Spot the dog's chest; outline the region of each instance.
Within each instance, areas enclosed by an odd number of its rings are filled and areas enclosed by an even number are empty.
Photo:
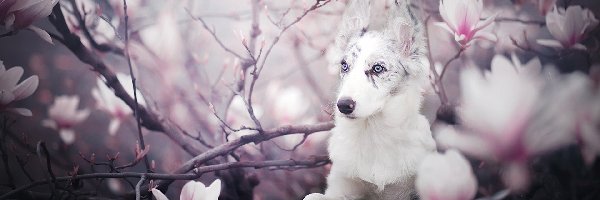
[[[417,138],[412,138],[414,134],[410,131],[419,131],[417,130],[389,129],[385,130],[363,129],[349,128],[341,126],[335,128],[329,146],[329,152],[334,165],[343,171],[350,177],[355,177],[375,185],[380,191],[389,185],[409,180],[413,180],[419,162],[429,150],[429,149],[421,145]]]

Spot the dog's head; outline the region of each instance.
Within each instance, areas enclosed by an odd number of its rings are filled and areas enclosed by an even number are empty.
[[[337,109],[340,115],[351,119],[358,118],[366,118],[379,112],[391,97],[402,95],[405,91],[419,87],[427,76],[426,64],[426,46],[423,34],[423,29],[420,23],[409,9],[406,2],[389,2],[385,5],[369,5],[385,1],[377,0],[371,2],[363,0],[350,1],[344,15],[338,36],[335,43],[334,56],[330,57],[331,63],[339,68],[341,81],[337,98]],[[383,17],[378,13],[390,13]]]

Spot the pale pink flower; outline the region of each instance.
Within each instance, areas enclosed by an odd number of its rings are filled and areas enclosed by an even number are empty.
[[[53,43],[48,33],[45,31],[37,27],[32,25],[34,21],[44,18],[51,14],[53,8],[58,2],[58,0],[5,0],[0,3],[0,24],[3,24],[7,29],[12,30],[28,29],[35,32],[37,34],[43,39],[51,43]]]
[[[581,149],[581,153],[584,161],[588,166],[592,166],[600,152],[600,90],[596,89],[588,82],[587,86],[590,91],[586,97],[583,103],[580,103],[580,108],[578,114],[576,129],[576,137]]]
[[[462,95],[461,104],[457,111],[461,124],[461,128],[443,127],[435,129],[437,142],[443,147],[457,148],[466,154],[485,160],[499,161],[507,164],[505,175],[509,177],[527,177],[525,165],[529,158],[574,142],[573,131],[576,106],[573,99],[583,94],[582,80],[578,78],[546,77],[541,73],[541,62],[536,58],[523,66],[513,54],[513,61],[499,55],[492,60],[491,71],[484,74],[475,69],[463,70],[461,78],[461,87]],[[524,189],[527,185],[526,181],[507,178],[505,182],[511,189],[516,190]]]
[[[221,190],[221,181],[217,178],[210,186],[206,187],[202,182],[190,181],[183,186],[180,196],[180,200],[217,200],[220,194]],[[156,189],[152,189],[153,196],[158,200],[169,200],[161,191]]]
[[[101,110],[105,111],[111,115],[111,120],[109,126],[109,135],[115,135],[122,121],[126,120],[132,113],[132,111],[128,105],[120,99],[116,97],[113,91],[107,87],[103,80],[99,79],[97,81],[97,88],[92,89],[92,95],[96,101],[96,106]]]
[[[451,149],[442,154],[431,154],[424,158],[419,168],[415,183],[416,189],[421,199],[426,200],[470,200],[475,196],[477,188],[477,182],[469,162],[456,150]]]
[[[483,5],[482,0],[441,0],[439,7],[440,14],[444,22],[435,23],[455,36],[454,38],[462,47],[466,47],[470,45],[471,41],[478,39],[483,39],[496,42],[497,38],[494,34],[487,32],[481,30],[488,26],[495,20],[495,15],[484,20],[480,20],[483,9]]]
[[[546,21],[548,29],[555,40],[547,39],[540,39],[536,42],[541,45],[555,48],[566,49],[574,48],[575,49],[586,50],[586,48],[583,44],[579,43],[584,37],[586,31],[593,29],[598,23],[598,21],[590,10],[584,9],[580,6],[569,6],[567,9],[554,7],[554,10],[546,15]]]
[[[90,113],[89,109],[78,110],[79,100],[80,100],[78,96],[58,96],[50,107],[48,112],[49,118],[42,122],[44,126],[54,129],[59,131],[59,134],[64,143],[68,145],[72,144],[75,140],[75,133],[73,129],[74,126],[80,123],[88,117]]]
[[[37,75],[33,75],[20,83],[19,82],[24,72],[22,67],[17,66],[6,70],[4,65],[2,61],[0,61],[0,111],[7,111],[16,113],[25,116],[31,116],[32,114],[30,110],[25,108],[13,108],[9,106],[9,104],[16,101],[21,100],[28,97],[34,93],[38,86],[39,82]]]

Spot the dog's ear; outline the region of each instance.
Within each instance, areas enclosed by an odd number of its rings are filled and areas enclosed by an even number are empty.
[[[428,65],[427,52],[427,44],[425,36],[425,30],[421,22],[410,8],[410,4],[409,0],[395,0],[395,7],[390,10],[390,14],[388,17],[388,23],[385,32],[396,41],[397,47],[399,50],[400,57],[407,58],[404,60],[411,63],[406,63],[408,72],[415,77],[424,78],[429,73],[426,66]]]
[[[387,33],[398,42],[399,47],[401,50],[401,56],[414,58],[423,56],[426,52],[426,44],[424,36],[424,30],[422,24],[415,14],[410,8],[410,3],[406,0],[395,0],[395,8],[391,9],[386,30]]]
[[[370,0],[350,0],[344,13],[339,30],[339,32],[336,38],[335,43],[337,48],[343,51],[347,46],[350,40],[355,37],[359,36],[363,34],[367,31],[369,25],[370,11]]]

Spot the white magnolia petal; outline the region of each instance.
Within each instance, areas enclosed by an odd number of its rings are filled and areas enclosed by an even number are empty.
[[[221,190],[221,181],[220,179],[216,179],[208,188],[207,186],[206,194],[204,200],[218,200]]]
[[[121,122],[121,120],[115,118],[111,120],[109,124],[109,135],[113,136],[116,135],[117,131],[120,126]]]
[[[58,126],[56,122],[53,120],[49,119],[45,119],[43,120],[42,121],[42,126],[48,127],[49,128],[54,129],[56,130]]]
[[[28,78],[15,87],[13,93],[15,97],[15,101],[23,99],[33,94],[37,88],[39,83],[39,80],[37,75],[35,75]]]
[[[205,185],[201,182],[194,181],[190,181],[184,185],[180,194],[180,200],[195,200],[200,199],[204,194],[202,193],[205,193],[206,189]]]
[[[540,45],[555,48],[560,49],[564,48],[562,44],[558,41],[557,40],[543,39],[538,39],[536,42]]]
[[[20,115],[29,117],[32,116],[32,112],[28,109],[24,108],[10,108],[7,110],[16,114],[19,114]]]
[[[442,154],[433,153],[425,157],[418,169],[415,185],[421,199],[428,200],[438,199],[440,197],[444,197],[444,199],[471,199],[475,196],[477,188],[477,182],[469,163],[458,151],[451,149]]]
[[[584,46],[584,45],[580,43],[578,43],[574,44],[571,48],[573,49],[585,51],[587,50],[586,46]]]
[[[448,32],[452,34],[454,34],[454,32],[451,27],[448,27],[450,26],[446,23],[442,22],[437,22],[435,23],[434,24],[434,25],[440,27]]]
[[[151,191],[156,200],[168,200],[168,198],[159,190],[155,188],[154,187]]]
[[[74,143],[75,139],[75,133],[73,129],[65,128],[67,129],[63,129],[59,130],[59,133],[60,137],[65,144],[70,145]]]
[[[45,41],[51,44],[54,44],[50,35],[44,30],[35,26],[32,25],[27,28],[27,29],[32,31],[38,35],[41,38]]]
[[[484,32],[480,31],[475,34],[474,39],[481,39],[493,42],[496,42],[497,40],[497,36],[489,32]]]
[[[12,92],[7,91],[3,90],[0,90],[0,105],[6,105],[13,101],[15,98]]]
[[[23,72],[23,68],[21,67],[12,67],[5,72],[1,74],[0,75],[0,90],[8,91],[12,91],[14,87],[15,87],[22,76]]]

